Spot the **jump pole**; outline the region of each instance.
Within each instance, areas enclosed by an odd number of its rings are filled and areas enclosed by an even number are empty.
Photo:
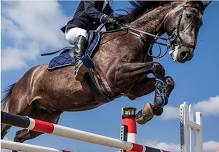
[[[130,107],[126,107],[122,109],[122,115],[121,113],[122,118],[122,122],[120,134],[120,139],[128,142],[135,143],[137,142],[137,131],[136,114],[136,108]],[[152,150],[151,148],[149,152],[158,152],[156,151],[163,152],[168,152],[165,150],[159,149],[153,148]],[[119,151],[124,152],[134,152],[136,151],[128,150],[122,150],[122,149]]]
[[[137,128],[135,116],[136,114],[136,108],[130,107],[126,107],[122,109],[122,125],[124,129],[123,133],[125,137],[125,141],[126,141],[130,142],[135,143],[137,142],[136,138],[137,132]]]
[[[130,142],[134,143],[138,142],[136,140],[137,128],[135,116],[136,114],[136,108],[130,107],[126,107],[122,109],[122,115],[121,113],[122,118],[122,122],[120,134],[120,138],[121,140]],[[121,150],[123,149],[119,150],[122,152],[126,152],[127,151],[125,150]],[[130,150],[128,151],[127,152],[133,152],[135,152]]]
[[[203,152],[202,133],[202,114],[199,112],[193,113],[191,105],[189,105],[184,102],[184,103],[180,105],[180,127],[181,145],[181,152]]]
[[[60,150],[52,148],[40,146],[21,143],[9,141],[7,140],[1,140],[1,148],[11,150],[21,151],[24,152],[69,152],[71,151]]]
[[[3,123],[19,127],[28,129],[39,132],[51,134],[68,138],[73,139],[79,140],[91,143],[115,148],[120,149],[128,150],[138,152],[164,152],[166,151],[162,150],[142,145],[125,141],[121,141],[121,140],[96,134],[75,129],[58,125],[35,119],[34,119],[27,117],[15,115],[3,112],[1,112],[2,119],[2,123]]]
[[[189,106],[185,101],[184,103],[180,105],[180,135],[181,139],[180,144],[181,142],[181,152],[203,152],[202,135],[202,115],[200,112],[196,112],[194,115],[191,104]],[[137,128],[136,123],[135,115],[136,109],[131,107],[127,107],[122,109],[122,123],[121,128],[120,139],[123,140],[136,143]],[[121,150],[122,152],[126,152],[125,150]],[[126,151],[129,152],[133,152],[131,151]]]

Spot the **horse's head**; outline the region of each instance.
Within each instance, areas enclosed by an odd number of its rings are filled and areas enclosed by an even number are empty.
[[[173,60],[179,62],[179,63],[183,63],[192,59],[194,52],[194,51],[196,44],[197,37],[199,29],[202,24],[202,17],[204,10],[208,5],[210,3],[195,1],[189,1],[191,2],[186,2],[181,5],[178,6],[167,14],[164,20],[164,29],[167,33],[170,39],[171,49],[170,54]]]

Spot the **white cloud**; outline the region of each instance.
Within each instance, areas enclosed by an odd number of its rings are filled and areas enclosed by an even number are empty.
[[[147,140],[143,143],[145,143],[145,145],[152,147],[154,147],[160,149],[171,151],[180,152],[180,144],[169,143],[161,142],[153,140]],[[208,141],[204,143],[203,144],[203,148],[204,152],[219,152],[219,151],[216,151],[216,149],[219,150],[219,142],[213,141]]]
[[[1,152],[11,152],[11,150],[1,149]]]
[[[143,143],[145,143],[145,145],[159,149],[167,150],[168,151],[172,151],[179,152],[180,150],[180,145],[178,144],[169,143],[161,142],[154,140],[147,140]]]
[[[193,106],[195,111],[199,111],[203,113],[204,116],[218,116],[219,114],[219,96],[215,96],[217,97],[211,97],[207,100],[205,101],[201,101],[194,105]]]
[[[27,60],[32,60],[36,59],[36,58],[39,54],[39,49],[38,49],[33,46],[32,48],[26,49],[23,48],[22,53],[20,49],[14,48],[9,47],[4,49],[3,51],[8,52],[3,55],[2,61],[3,67],[2,65],[2,70],[7,70],[12,68],[14,69],[18,69],[22,67],[25,68],[29,66],[26,63]]]
[[[209,142],[205,142],[203,145],[203,148],[205,152],[219,152],[219,142],[213,141],[207,141]]]
[[[26,62],[36,60],[40,53],[41,52],[47,50],[51,50],[60,48],[67,44],[64,37],[62,33],[59,29],[66,23],[67,17],[63,13],[59,4],[58,1],[15,1],[11,2],[4,2],[4,5],[2,7],[2,48],[2,70],[7,70],[23,68],[28,67]]]
[[[203,101],[200,101],[195,104],[192,104],[193,111],[201,112],[205,117],[208,116],[219,116],[219,96],[214,96],[216,97],[211,97],[207,100]],[[161,117],[161,119],[165,119],[163,120],[170,119],[179,119],[179,107],[169,106],[165,106],[164,111]]]
[[[163,114],[161,116],[162,119],[178,119],[179,117],[179,108],[177,107],[169,106],[165,106]]]

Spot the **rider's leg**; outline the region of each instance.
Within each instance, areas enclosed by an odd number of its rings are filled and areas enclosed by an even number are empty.
[[[87,42],[86,38],[85,37],[80,35],[80,37],[79,35],[75,43],[75,47],[74,52],[76,61],[75,70],[75,76],[76,80],[77,80],[81,81],[83,78],[85,73],[88,72],[88,68],[84,65],[82,61],[80,60],[84,53],[86,48]]]
[[[84,53],[87,46],[87,42],[88,34],[86,30],[79,28],[76,27],[76,28],[69,29],[65,34],[66,35],[66,39],[70,42],[69,43],[74,45],[74,56],[76,61],[75,70],[75,76],[76,80],[82,81],[84,75],[88,70],[86,66],[85,66],[81,60],[80,60]]]

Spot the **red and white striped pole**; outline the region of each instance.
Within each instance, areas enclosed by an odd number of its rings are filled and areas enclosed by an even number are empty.
[[[136,142],[137,129],[135,116],[136,114],[136,108],[128,107],[122,109],[122,119],[121,136],[121,140],[128,141],[126,142],[136,143],[137,141]],[[127,152],[134,152],[129,150],[128,150]]]
[[[24,128],[39,132],[51,134],[68,138],[73,139],[79,140],[87,142],[116,148],[121,149],[132,151],[141,152],[163,152],[165,151],[159,149],[130,142],[125,141],[121,141],[121,140],[109,137],[88,132],[83,131],[76,129],[63,126],[54,124],[52,123],[46,122],[39,120],[34,119],[27,117],[15,115],[3,112],[1,112],[2,119],[2,123]]]

